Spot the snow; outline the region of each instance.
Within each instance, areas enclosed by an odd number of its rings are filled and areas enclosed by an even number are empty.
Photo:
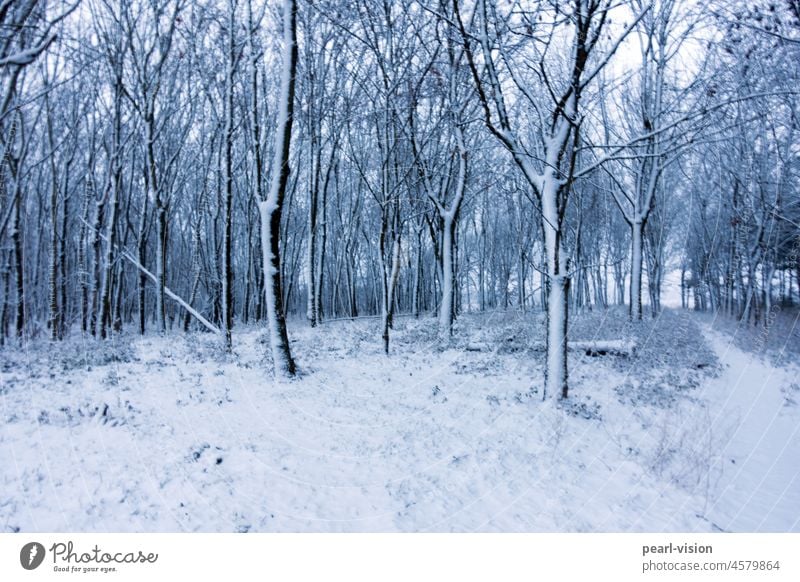
[[[34,61],[56,38],[56,34],[51,32],[39,45],[13,53],[1,59],[0,60],[0,67],[5,67],[13,65],[22,66],[28,65]]]
[[[792,392],[797,393],[798,369],[794,366],[777,368],[758,357],[734,346],[731,339],[711,330],[705,330],[725,369],[723,374],[709,384],[707,393],[710,401],[716,404],[711,427],[712,433],[734,419],[731,434],[723,449],[721,463],[722,474],[716,487],[715,499],[707,511],[708,518],[729,531],[800,531],[800,425],[796,408],[786,407]]]
[[[327,322],[313,329],[296,320],[289,323],[301,374],[296,380],[272,380],[265,330],[240,326],[233,331],[234,354],[226,355],[213,333],[125,336],[100,344],[74,337],[56,346],[44,340],[0,352],[0,465],[0,527],[4,531],[633,531],[799,531],[798,436],[800,410],[789,401],[797,369],[776,367],[728,345],[723,336],[686,313],[667,314],[637,338],[636,358],[570,356],[570,402],[542,401],[543,355],[529,352],[469,352],[466,345],[526,334],[535,342],[544,331],[542,315],[508,313],[459,317],[452,343],[439,344],[436,318],[396,318],[392,356],[383,355],[377,320]],[[577,320],[572,329],[577,342],[625,335],[624,310]],[[714,349],[723,367],[709,364]]]

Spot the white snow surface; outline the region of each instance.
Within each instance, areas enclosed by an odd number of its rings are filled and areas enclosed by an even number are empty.
[[[735,347],[730,339],[717,332],[706,329],[706,333],[725,368],[723,375],[706,385],[707,398],[716,405],[711,415],[711,434],[720,430],[729,434],[722,451],[722,473],[715,489],[714,499],[706,510],[709,518],[732,531],[800,531],[800,420],[796,404],[789,406],[800,394],[798,368],[774,368],[764,359],[755,357]]]
[[[716,373],[694,372],[697,386],[680,392],[669,407],[629,401],[627,391],[638,384],[612,356],[570,355],[572,412],[540,398],[543,381],[541,353],[465,352],[466,342],[485,338],[477,323],[460,317],[456,333],[465,343],[439,347],[434,319],[397,318],[390,357],[382,353],[378,320],[328,322],[313,330],[290,321],[291,343],[303,375],[296,380],[272,380],[264,329],[240,327],[234,333],[234,355],[225,356],[213,334],[173,332],[165,337],[127,335],[102,345],[77,338],[60,345],[37,341],[21,349],[0,351],[0,528],[4,531],[110,531],[114,532],[217,531],[800,531],[800,407],[792,404],[797,368],[773,366],[732,346],[721,333],[701,328],[722,363]],[[653,394],[671,389],[659,384]]]

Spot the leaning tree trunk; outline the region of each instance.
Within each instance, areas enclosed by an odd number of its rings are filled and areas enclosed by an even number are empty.
[[[278,117],[276,127],[271,189],[267,199],[259,203],[261,222],[261,238],[264,270],[266,307],[275,375],[295,376],[296,371],[295,363],[291,355],[282,300],[280,253],[280,232],[282,208],[290,172],[289,159],[293,118],[296,73],[298,54],[296,35],[297,6],[295,0],[283,0],[284,48]]]

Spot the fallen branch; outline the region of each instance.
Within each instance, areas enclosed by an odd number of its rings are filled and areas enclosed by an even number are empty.
[[[175,301],[190,313],[196,319],[209,330],[217,334],[221,333],[219,329],[206,319],[179,296],[165,286],[164,291],[166,295]],[[159,283],[157,277],[143,266],[133,257],[126,251],[121,251],[121,254],[155,283]]]
[[[167,287],[165,285],[164,290],[166,295],[175,301],[185,309],[206,328],[216,334],[221,334],[220,329],[215,326],[205,318],[185,301]],[[158,284],[158,278],[151,272],[147,269],[135,258],[128,252],[124,250],[117,249],[120,254],[155,283]],[[102,233],[98,232],[99,236],[108,242],[108,238]],[[91,229],[96,232],[96,230],[84,220],[83,222]]]
[[[600,340],[596,341],[570,341],[567,345],[569,351],[581,351],[590,356],[614,355],[621,356],[632,356],[635,352],[635,343],[622,340]],[[526,351],[542,352],[546,350],[546,343],[537,343],[529,345],[511,342],[500,342],[494,346],[486,342],[473,342],[468,344],[465,349],[470,352],[482,352],[496,350],[501,353],[510,353]]]
[[[630,356],[635,353],[635,343],[621,340],[607,340],[605,341],[568,342],[568,349],[579,351],[584,351],[587,355],[594,356],[610,354],[608,355]]]

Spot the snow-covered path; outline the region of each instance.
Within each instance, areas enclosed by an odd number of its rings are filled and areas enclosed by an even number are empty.
[[[798,388],[795,383],[800,377],[796,366],[775,367],[759,356],[739,349],[729,337],[712,330],[706,325],[702,329],[721,361],[724,370],[720,376],[709,381],[705,388],[712,419],[712,434],[723,432],[727,436],[721,456],[721,475],[712,489],[705,517],[725,531],[745,532],[780,531],[800,531],[800,408],[796,405],[787,405],[787,397]]]

